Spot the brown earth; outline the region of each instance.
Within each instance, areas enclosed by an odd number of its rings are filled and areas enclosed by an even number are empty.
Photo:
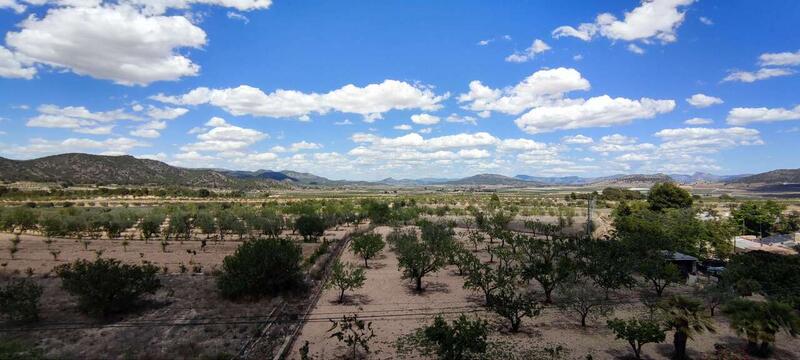
[[[551,307],[545,308],[540,316],[524,320],[520,332],[516,334],[508,333],[505,321],[482,307],[482,295],[463,289],[463,278],[458,275],[455,266],[449,266],[423,279],[425,292],[416,293],[411,282],[401,278],[396,255],[387,247],[379,258],[371,261],[366,273],[367,279],[363,287],[348,294],[345,304],[338,304],[338,290],[332,289],[326,290],[301,331],[289,358],[299,360],[299,349],[308,340],[311,355],[318,359],[340,359],[349,350],[329,335],[330,319],[339,319],[344,315],[358,314],[360,318],[370,321],[377,337],[370,342],[371,352],[366,359],[395,359],[399,357],[394,344],[398,338],[432,322],[433,317],[440,313],[451,320],[463,312],[489,320],[494,340],[509,341],[522,347],[532,345],[552,347],[560,345],[569,350],[569,358],[585,359],[588,354],[594,359],[626,358],[632,354],[626,341],[615,340],[613,333],[605,327],[605,319],[593,322],[585,329],[580,327],[579,322]],[[718,315],[714,317],[717,334],[703,334],[689,342],[689,352],[695,358],[706,358],[714,353],[714,344],[723,344],[740,351],[746,343],[730,329],[726,319]],[[800,359],[800,339],[778,334],[774,359]],[[645,307],[636,301],[637,294],[629,291],[614,298],[624,305],[618,306],[613,316],[623,318],[631,317],[645,312]],[[670,359],[672,349],[670,333],[665,343],[644,345],[643,352],[646,359]],[[342,261],[363,266],[363,260],[348,250],[342,255]],[[686,293],[691,291],[690,286],[680,286],[666,291]],[[380,227],[374,230],[385,235],[392,228]],[[478,253],[484,261],[489,260],[484,249]],[[426,358],[421,355],[410,358]]]

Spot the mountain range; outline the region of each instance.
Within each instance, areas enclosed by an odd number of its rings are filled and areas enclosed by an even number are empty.
[[[312,174],[287,170],[278,171],[268,170],[245,171],[221,169],[191,169],[172,166],[156,160],[140,159],[130,156],[110,156],[70,153],[29,160],[13,160],[0,157],[0,181],[9,182],[27,181],[34,182],[54,182],[78,184],[96,184],[182,186],[225,188],[288,186],[384,186],[393,187],[448,186],[467,187],[482,186],[525,187],[563,186],[625,186],[629,187],[648,186],[656,182],[673,181],[683,184],[718,183],[737,185],[800,184],[800,169],[781,169],[758,174],[723,176],[697,172],[693,174],[622,174],[600,177],[585,177],[573,176],[555,177],[519,175],[513,177],[496,174],[480,174],[463,178],[385,179],[373,182],[361,181],[333,180]]]

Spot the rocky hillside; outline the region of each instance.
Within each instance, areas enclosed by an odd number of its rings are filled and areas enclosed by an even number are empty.
[[[106,156],[74,153],[70,153],[29,160],[13,160],[0,158],[0,181],[68,182],[75,184],[160,185],[172,185],[214,187],[228,187],[236,184],[236,180],[216,171],[179,168],[155,160],[143,159],[138,159],[131,156]]]
[[[771,171],[748,176],[740,178],[730,181],[730,183],[739,184],[776,184],[789,183],[796,184],[800,183],[800,169],[779,169]]]

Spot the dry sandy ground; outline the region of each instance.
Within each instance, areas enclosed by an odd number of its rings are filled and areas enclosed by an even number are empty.
[[[281,299],[264,299],[258,302],[230,302],[219,297],[213,276],[176,274],[159,276],[163,286],[143,309],[128,314],[121,318],[102,322],[78,313],[74,298],[60,288],[60,282],[57,278],[36,279],[44,288],[41,305],[41,318],[36,331],[4,333],[2,337],[8,337],[32,344],[45,351],[48,359],[196,359],[205,356],[211,357],[220,354],[235,355],[244,343],[254,334],[259,323]]]
[[[460,313],[481,310],[482,296],[463,289],[463,280],[452,266],[424,278],[425,292],[419,294],[414,292],[410,281],[401,279],[401,273],[397,267],[397,257],[387,248],[380,258],[371,261],[364,287],[350,294],[344,305],[337,303],[338,294],[336,289],[330,289],[324,293],[294,345],[290,358],[299,359],[299,348],[308,340],[311,353],[318,359],[336,359],[347,353],[347,349],[334,339],[329,338],[330,318],[338,318],[355,313],[371,322],[377,336],[371,343],[372,354],[367,355],[369,359],[398,359],[395,349],[395,339],[431,322],[436,313],[444,313],[452,319]],[[478,312],[474,314],[488,319],[494,332],[493,338],[527,345],[550,346],[561,345],[570,350],[570,358],[583,359],[590,353],[594,359],[611,359],[629,356],[631,352],[626,342],[614,339],[614,335],[604,325],[605,319],[593,323],[583,330],[576,321],[551,308],[547,308],[536,318],[523,320],[521,332],[517,334],[509,334],[505,329],[505,322],[492,313]],[[727,344],[729,348],[739,349],[745,344],[729,328],[725,318],[716,315],[717,334],[705,334],[689,342],[689,348],[693,358],[705,358],[713,353],[715,343]],[[777,338],[775,359],[800,359],[800,340],[781,333]],[[647,359],[668,359],[672,350],[670,333],[666,343],[645,345],[643,351]],[[629,306],[618,309],[614,316],[625,318],[643,311],[643,306]],[[343,256],[342,261],[358,264],[364,262],[348,250]],[[375,230],[386,235],[390,228],[380,227]],[[622,299],[635,299],[636,295],[627,293]]]

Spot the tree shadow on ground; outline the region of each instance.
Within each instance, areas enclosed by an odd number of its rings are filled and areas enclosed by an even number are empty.
[[[428,282],[423,281],[423,289],[421,292],[416,290],[415,284],[412,282],[406,285],[406,292],[411,295],[426,296],[438,293],[450,293],[449,285],[445,283],[441,282],[436,282],[432,281]]]
[[[372,260],[368,263],[368,267],[364,268],[367,270],[379,270],[385,268],[387,265],[385,263],[373,262],[374,259],[370,259]],[[364,267],[363,261],[360,265],[362,266],[360,267]]]
[[[370,296],[363,294],[346,294],[344,297],[342,302],[340,304],[338,296],[329,300],[329,304],[336,305],[359,306],[363,305],[367,305],[373,302],[372,298]]]
[[[616,349],[609,349],[604,352],[610,355],[614,359],[629,360],[637,360],[631,349],[624,350]],[[653,344],[649,344],[642,347],[641,358],[643,360],[649,360],[654,358],[648,355],[648,350],[652,351],[653,350],[647,347]]]

